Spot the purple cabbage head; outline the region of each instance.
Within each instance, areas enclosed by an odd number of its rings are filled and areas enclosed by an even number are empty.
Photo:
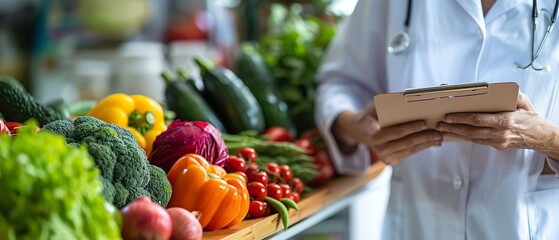
[[[228,150],[218,129],[209,123],[200,121],[187,121],[175,120],[169,125],[167,130],[159,135],[154,142],[152,151],[149,157],[150,163],[160,167],[167,173],[176,161],[185,154],[194,153],[203,156],[211,164],[218,165],[224,168],[228,154]]]

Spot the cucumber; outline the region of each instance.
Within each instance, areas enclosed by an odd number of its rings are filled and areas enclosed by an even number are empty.
[[[211,124],[221,132],[227,132],[223,124],[219,118],[211,108],[204,100],[198,91],[194,89],[192,85],[184,81],[179,81],[169,72],[163,72],[162,76],[166,83],[165,94],[166,102],[170,110],[174,111],[178,119],[190,121],[203,121]]]
[[[254,130],[258,132],[263,132],[265,125],[265,120],[261,109],[255,97],[245,84],[229,69],[222,67],[216,66],[207,59],[200,57],[194,57],[194,60],[199,67],[201,76],[204,84],[204,90],[211,106],[221,118],[224,122],[226,129],[231,133],[238,133],[247,130]]]
[[[279,126],[288,129],[293,136],[297,135],[295,129],[288,112],[288,105],[280,96],[275,87],[275,82],[261,55],[257,51],[255,47],[252,43],[245,43],[241,46],[241,50],[237,58],[236,64],[237,76],[241,79],[254,95],[262,109],[266,124],[266,128],[274,126]]]
[[[63,114],[48,106],[37,101],[33,96],[29,94],[19,82],[10,77],[4,76],[0,76],[0,112],[6,121],[24,122],[32,118],[36,119],[39,123],[42,126],[52,121],[66,119]]]

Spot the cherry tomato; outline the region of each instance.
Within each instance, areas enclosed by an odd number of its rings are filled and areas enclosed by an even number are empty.
[[[274,183],[269,183],[267,187],[268,196],[278,200],[282,198],[283,196],[283,191],[281,187],[278,184]]]
[[[260,201],[264,201],[266,196],[267,196],[267,189],[265,185],[264,185],[260,182],[251,182],[247,184],[247,189],[249,193],[251,199],[254,200]]]
[[[238,154],[240,157],[246,160],[251,162],[255,162],[257,157],[256,151],[252,148],[248,147],[243,147],[239,149]]]
[[[247,166],[247,164],[245,160],[239,157],[235,156],[229,156],[227,160],[228,167],[232,169],[234,171],[239,171],[243,172],[246,170]]]
[[[268,175],[266,172],[262,171],[256,171],[248,173],[247,172],[248,181],[251,182],[259,182],[266,186],[268,185]]]
[[[319,151],[314,157],[314,161],[313,161],[318,167],[319,176],[316,177],[308,182],[307,183],[308,186],[315,188],[317,188],[323,185],[332,178],[335,174],[335,170],[332,162],[329,157],[328,153],[325,151]]]
[[[296,192],[300,194],[302,193],[304,189],[304,185],[303,181],[299,178],[296,177],[292,179],[291,184],[292,188],[292,192]]]
[[[282,127],[274,126],[265,130],[262,134],[262,135],[266,137],[268,141],[273,142],[290,142],[294,139],[293,138],[288,129]]]
[[[288,195],[283,197],[289,198],[296,202],[299,202],[300,200],[300,194],[296,192],[292,192]]]
[[[265,202],[266,203],[266,207],[264,216],[269,216],[272,210],[272,208],[270,204],[268,204]]]
[[[247,173],[247,175],[253,172],[261,170],[259,169],[261,168],[257,165],[253,163],[252,163],[248,164],[248,165],[245,172]]]
[[[248,214],[253,218],[258,218],[264,216],[265,216],[267,205],[265,202],[253,200],[253,201],[250,202]]]
[[[313,155],[319,150],[317,146],[313,143],[311,139],[305,138],[302,138],[295,140],[293,143],[298,146],[307,150],[307,152],[306,154],[311,156]]]
[[[237,173],[243,177],[245,181],[245,183],[248,182],[248,178],[246,173],[244,172],[237,171],[236,173]]]
[[[287,195],[291,194],[292,190],[290,186],[288,184],[282,183],[278,185],[280,186],[282,190],[282,194],[283,196],[287,196]]]
[[[268,170],[269,176],[269,180],[270,182],[279,183],[280,171],[279,165],[273,162],[269,162],[265,164],[265,168]]]
[[[282,177],[283,181],[288,182],[291,180],[292,176],[292,172],[289,166],[287,165],[281,165],[279,166],[280,172],[280,176]]]

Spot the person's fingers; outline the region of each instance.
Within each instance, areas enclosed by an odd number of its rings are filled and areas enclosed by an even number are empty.
[[[480,127],[499,128],[509,128],[514,125],[514,121],[511,117],[511,112],[502,112],[500,113],[456,113],[448,114],[444,117],[443,122],[455,124],[463,124]]]
[[[381,145],[375,146],[375,150],[379,156],[389,156],[394,154],[398,152],[405,151],[415,146],[425,144],[423,143],[437,142],[442,143],[443,137],[441,133],[437,131],[432,130],[428,130],[417,133],[412,134],[404,138],[391,141]]]
[[[396,165],[401,162],[401,161],[414,154],[427,148],[434,146],[440,146],[441,142],[439,141],[432,141],[430,142],[426,142],[413,146],[401,151],[397,152],[394,154],[383,158],[379,156],[379,160],[380,160],[386,164],[391,165]]]
[[[530,101],[527,95],[521,92],[519,92],[517,100],[517,109],[521,109],[529,111],[535,111],[535,109],[531,102]]]
[[[520,148],[520,146],[514,139],[506,138],[488,138],[484,139],[470,138],[466,136],[450,133],[445,132],[444,134],[443,132],[443,139],[459,139],[472,142],[477,144],[490,146],[495,148],[499,150],[512,149],[516,149]]]
[[[415,122],[406,123],[395,126],[384,128],[379,131],[373,136],[371,140],[374,145],[380,145],[392,141],[403,138],[407,136],[424,130],[427,128],[427,124],[423,121],[413,121]]]
[[[378,117],[376,109],[374,102],[371,102],[364,110],[359,113],[358,118],[359,119],[364,118],[369,116],[374,118],[377,119]]]
[[[450,124],[442,122],[437,124],[436,130],[447,133],[451,133],[469,138],[470,139],[480,139],[497,138],[501,138],[504,131],[497,131],[493,128],[483,127],[476,127],[471,125],[461,124]]]

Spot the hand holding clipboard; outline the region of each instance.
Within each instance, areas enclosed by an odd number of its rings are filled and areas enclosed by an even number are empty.
[[[444,85],[432,87],[409,89],[404,92],[399,92],[380,94],[374,97],[374,100],[380,126],[386,127],[413,121],[418,120],[425,120],[429,128],[434,128],[438,122],[442,121],[443,117],[448,113],[467,112],[497,112],[512,111],[516,110],[519,87],[517,83],[513,82],[490,83],[482,82],[471,83],[448,85]]]

